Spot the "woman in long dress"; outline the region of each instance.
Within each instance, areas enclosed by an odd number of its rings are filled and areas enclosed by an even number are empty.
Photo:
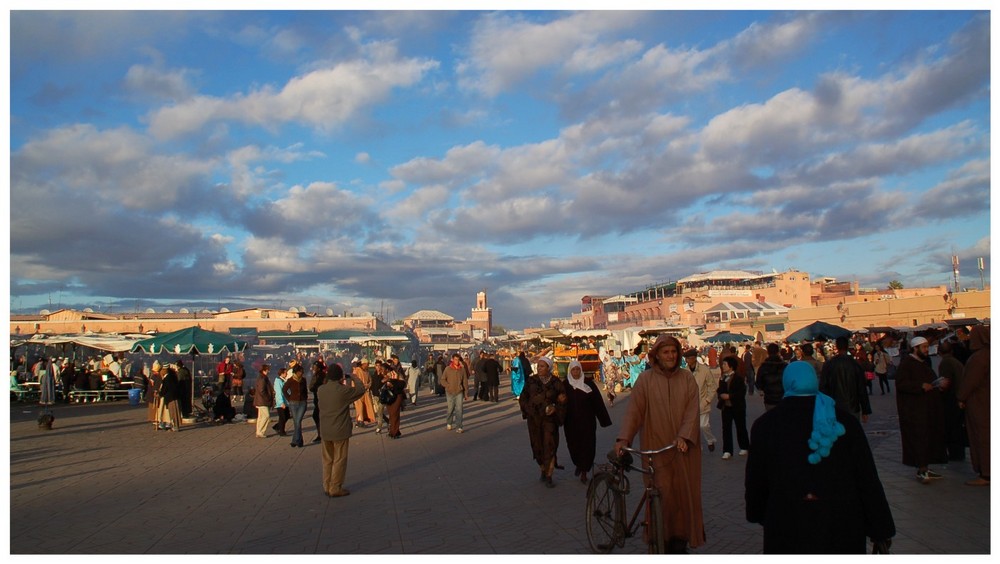
[[[533,457],[538,464],[541,472],[540,480],[549,488],[556,487],[551,478],[555,466],[559,440],[558,429],[565,419],[567,399],[565,384],[552,374],[554,362],[549,357],[543,356],[537,359],[538,373],[528,378],[519,400],[522,418],[526,420]]]
[[[39,362],[41,367],[38,372],[40,394],[39,405],[53,405],[55,402],[55,374],[58,364],[54,358],[49,361],[43,360]]]
[[[602,427],[609,427],[612,422],[598,388],[592,378],[585,378],[582,366],[579,361],[574,360],[569,363],[567,371],[568,397],[566,415],[563,427],[567,445],[576,474],[584,484],[588,482],[588,473],[592,469],[596,455],[596,431],[598,421]]]
[[[514,399],[518,401],[523,390],[527,376],[530,372],[530,365],[526,356],[522,350],[518,355],[514,357],[511,363],[511,388]]]

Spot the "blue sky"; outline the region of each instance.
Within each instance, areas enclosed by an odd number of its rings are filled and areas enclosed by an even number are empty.
[[[304,306],[314,311],[390,311],[393,318],[432,308],[464,320],[479,289],[487,288],[497,324],[518,329],[577,311],[582,295],[618,294],[709,269],[800,270],[882,288],[894,278],[909,286],[949,284],[952,254],[960,255],[963,285],[979,287],[978,256],[990,263],[990,20],[988,12],[623,11],[121,12],[11,11],[10,16],[10,288],[12,312],[53,306],[124,310],[136,307]]]

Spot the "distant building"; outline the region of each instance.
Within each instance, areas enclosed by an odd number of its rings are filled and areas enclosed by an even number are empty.
[[[433,344],[435,349],[446,350],[451,345],[455,348],[464,348],[477,341],[484,341],[490,338],[492,326],[492,309],[488,306],[486,290],[477,293],[476,304],[471,310],[471,316],[464,321],[457,321],[452,317],[439,311],[431,310],[421,310],[403,319],[404,326],[412,330],[422,344]]]
[[[587,295],[582,298],[580,311],[568,317],[551,318],[550,328],[575,329],[623,329],[631,327],[683,326],[710,331],[728,330],[747,334],[763,340],[776,340],[816,320],[822,320],[852,329],[880,326],[910,327],[964,317],[982,319],[990,317],[988,289],[982,292],[968,291],[955,295],[949,294],[946,286],[906,289],[863,289],[855,282],[840,282],[833,278],[822,278],[811,282],[808,273],[790,269],[784,272],[765,273],[734,270],[719,270],[691,275],[676,281],[652,285],[638,291],[609,297]]]
[[[11,336],[29,336],[36,333],[54,334],[105,333],[164,333],[195,326],[212,331],[229,333],[233,330],[254,329],[258,332],[275,331],[297,332],[302,331],[318,332],[345,329],[369,331],[390,329],[387,325],[372,314],[353,316],[323,316],[313,313],[264,308],[251,308],[232,311],[171,312],[102,314],[93,312],[64,309],[43,315],[12,315],[10,321]]]

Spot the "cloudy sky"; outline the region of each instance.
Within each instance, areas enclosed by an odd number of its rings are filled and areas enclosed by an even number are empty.
[[[269,306],[357,312],[387,310],[393,319],[431,308],[465,320],[479,290],[487,288],[496,323],[512,329],[530,326],[579,310],[580,296],[623,293],[711,269],[800,270],[882,288],[894,278],[908,286],[950,284],[952,254],[960,255],[963,285],[979,287],[978,256],[990,267],[990,20],[987,12],[515,12],[265,12],[12,12],[10,16],[10,290],[12,311],[33,311],[50,306],[129,310],[135,307]]]

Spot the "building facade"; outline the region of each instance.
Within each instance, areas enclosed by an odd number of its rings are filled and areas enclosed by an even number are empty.
[[[863,289],[855,282],[840,282],[830,277],[812,281],[807,273],[791,269],[783,272],[714,271],[692,275],[673,282],[654,285],[635,292],[610,297],[585,295],[581,301],[581,310],[567,317],[551,319],[550,327],[572,329],[623,329],[633,327],[653,327],[674,326],[715,331],[725,330],[742,333],[766,340],[776,340],[814,321],[821,320],[854,330],[877,326],[910,327],[964,317],[982,319],[990,317],[989,289],[950,294],[945,286],[907,289]]]

